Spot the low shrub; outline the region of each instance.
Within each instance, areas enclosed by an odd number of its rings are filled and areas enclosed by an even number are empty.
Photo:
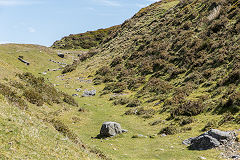
[[[108,74],[110,74],[111,70],[108,66],[104,66],[100,68],[96,71],[96,75],[99,75],[104,76]]]
[[[209,121],[204,127],[201,131],[207,131],[214,128],[218,127],[217,121],[215,120],[211,120],[213,121]]]
[[[176,126],[170,126],[172,125],[165,127],[161,129],[161,130],[158,134],[174,135],[175,134],[179,133],[179,131]]]
[[[157,125],[161,123],[163,123],[163,121],[161,120],[157,120],[149,124],[152,126]]]
[[[65,125],[65,124],[58,120],[51,120],[51,122],[54,128],[59,132],[65,136],[66,136],[75,143],[79,143],[78,136],[69,129],[68,126]]]
[[[117,97],[113,103],[115,105],[124,105],[128,103],[129,103],[129,99],[125,97],[118,97],[118,99]]]
[[[0,94],[1,94],[11,103],[15,105],[21,109],[26,110],[28,107],[25,101],[23,99],[22,100],[20,96],[18,96],[16,92],[12,91],[10,87],[4,84],[0,83]]]
[[[223,115],[222,115],[221,119],[218,123],[219,126],[223,125],[225,123],[230,121],[234,121],[234,119],[235,119],[231,113],[228,112],[226,113]]]
[[[78,61],[75,61],[70,65],[65,66],[62,72],[62,74],[65,74],[73,71],[76,70],[78,63]]]
[[[29,90],[24,90],[23,96],[26,97],[26,98],[30,103],[35,104],[38,106],[42,106],[44,104],[44,100],[41,94],[37,93],[36,91],[32,89],[27,89]]]
[[[195,116],[203,112],[204,110],[204,105],[203,105],[201,100],[196,101],[196,100],[194,101],[187,101],[183,103],[179,104],[179,106],[175,109],[172,111],[171,116],[173,117],[182,115],[183,116]]]
[[[193,123],[194,121],[195,120],[191,117],[186,117],[188,118],[184,118],[180,120],[179,125],[182,126]]]
[[[63,101],[73,106],[78,106],[78,104],[74,99],[73,97],[65,93],[63,93],[63,98],[64,96]]]
[[[121,64],[123,60],[122,59],[120,56],[118,56],[114,58],[110,65],[111,67],[115,67],[116,65]]]
[[[141,105],[141,101],[140,101],[136,99],[134,99],[130,100],[130,101],[127,105],[126,107],[136,107]]]
[[[142,90],[145,92],[152,92],[156,94],[163,94],[167,93],[171,91],[172,87],[169,83],[163,80],[153,77],[154,78],[151,78],[143,88]]]
[[[144,118],[150,118],[157,112],[153,109],[145,109],[142,107],[140,108],[136,108],[127,110],[125,113],[125,115],[135,115],[142,116]]]

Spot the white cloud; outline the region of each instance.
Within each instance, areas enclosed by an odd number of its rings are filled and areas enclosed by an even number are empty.
[[[34,27],[29,27],[28,30],[28,32],[32,33],[36,32],[36,29],[32,28]]]
[[[121,6],[121,4],[119,2],[111,0],[99,0],[97,1],[103,5],[107,6],[111,6],[116,7]]]
[[[42,1],[34,0],[0,0],[0,6],[13,6],[22,5],[26,5],[37,4],[42,3]]]

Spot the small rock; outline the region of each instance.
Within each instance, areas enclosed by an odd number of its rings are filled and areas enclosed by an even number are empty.
[[[122,128],[122,133],[127,133],[128,131],[129,130],[123,129]]]
[[[148,137],[141,134],[137,134],[139,135],[133,135],[132,138],[146,138]]]
[[[240,159],[240,156],[238,155],[234,155],[230,158],[235,159]]]
[[[207,158],[200,156],[200,157],[198,158],[203,160]]]
[[[77,90],[75,91],[79,92],[83,89],[79,88],[74,90]]]
[[[163,137],[167,136],[167,135],[163,133],[163,134],[160,135]]]
[[[72,94],[72,96],[78,96],[78,94]]]

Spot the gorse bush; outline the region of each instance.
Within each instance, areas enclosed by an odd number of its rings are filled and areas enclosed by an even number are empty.
[[[63,101],[73,106],[78,106],[78,102],[77,104],[73,97],[65,93],[63,93],[63,98],[64,96]]]
[[[70,65],[65,66],[62,72],[62,74],[68,73],[73,71],[76,70],[78,63],[78,61],[75,61]]]
[[[37,93],[36,91],[32,89],[27,89],[29,90],[24,90],[23,96],[26,97],[26,98],[30,103],[35,104],[38,106],[42,106],[44,104],[44,100],[41,94]]]
[[[183,103],[179,104],[179,106],[175,109],[172,111],[171,116],[173,117],[182,115],[183,116],[195,116],[203,112],[204,110],[204,105],[203,105],[201,100],[197,100],[199,101],[187,101]]]
[[[24,73],[22,74],[18,74],[17,76],[26,83],[27,88],[26,86],[23,90],[23,96],[31,103],[41,106],[45,103],[52,105],[53,103],[57,103],[58,104],[64,102],[74,106],[77,106],[77,104],[73,98],[69,95],[63,92],[59,92],[52,84],[45,82],[44,78],[40,77],[35,77],[33,74],[29,73]]]
[[[172,125],[165,127],[161,129],[161,130],[158,134],[174,135],[175,134],[179,133],[179,131],[177,127],[178,126],[170,126]]]
[[[0,94],[1,94],[11,103],[15,105],[21,109],[27,109],[28,107],[24,100],[18,95],[17,94],[16,92],[12,91],[10,87],[4,84],[0,83]]]

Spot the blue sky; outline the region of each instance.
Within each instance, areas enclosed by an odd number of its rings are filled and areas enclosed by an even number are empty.
[[[67,35],[79,33],[109,27],[114,25],[121,24],[125,20],[132,17],[138,10],[158,0],[0,0],[0,17],[1,21],[0,28],[0,43],[18,43],[37,44],[49,46],[56,40],[58,40]]]

